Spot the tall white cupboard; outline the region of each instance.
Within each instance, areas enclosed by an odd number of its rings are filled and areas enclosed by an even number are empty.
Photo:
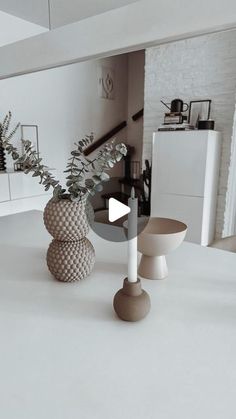
[[[212,242],[214,238],[216,214],[217,193],[218,189],[219,171],[221,148],[221,133],[210,130],[195,130],[193,131],[184,131],[156,132],[153,136],[152,163],[152,184],[151,207],[151,215],[177,219],[184,222],[188,225],[188,229],[186,240],[206,246]]]

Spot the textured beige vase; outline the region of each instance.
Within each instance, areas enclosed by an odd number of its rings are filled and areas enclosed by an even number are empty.
[[[58,201],[50,200],[46,206],[44,212],[44,222],[47,230],[52,235],[54,239],[49,246],[47,254],[47,261],[48,269],[57,280],[68,282],[84,279],[90,274],[93,268],[95,260],[95,252],[91,243],[86,237],[89,230],[89,226],[87,218],[87,214],[88,210],[86,201],[77,202],[73,202],[68,199],[63,199]]]

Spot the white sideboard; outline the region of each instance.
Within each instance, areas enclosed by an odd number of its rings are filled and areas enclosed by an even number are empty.
[[[9,201],[10,199],[9,181],[9,179],[8,174],[3,173],[3,174],[0,175],[0,202]]]
[[[39,184],[39,177],[33,177],[29,174],[27,175],[23,172],[18,172],[10,171],[6,173],[0,172],[0,216],[3,216],[15,213],[36,209],[42,210],[44,208],[52,193],[51,191],[45,192],[44,186]],[[55,169],[50,169],[51,172],[55,173]]]
[[[154,133],[153,138],[152,169],[152,182],[151,215],[177,219],[184,222],[188,225],[188,232],[186,236],[186,240],[204,245],[208,245],[214,240],[218,183],[221,146],[221,135],[219,132],[207,130],[195,131],[161,132]]]

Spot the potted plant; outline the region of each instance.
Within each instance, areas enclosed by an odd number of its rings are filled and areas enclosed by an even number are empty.
[[[89,230],[88,216],[93,212],[87,198],[102,190],[102,182],[109,180],[109,170],[126,155],[127,151],[125,144],[115,144],[114,140],[104,145],[98,152],[94,158],[90,159],[84,155],[84,150],[93,140],[92,134],[76,142],[70,157],[65,171],[66,175],[66,190],[54,177],[43,163],[40,157],[29,140],[22,140],[23,153],[20,157],[18,149],[10,142],[18,128],[19,124],[8,134],[11,121],[11,111],[0,125],[0,144],[16,163],[20,164],[24,173],[37,177],[46,191],[53,188],[53,196],[45,207],[44,214],[44,221],[46,228],[53,238],[47,252],[47,264],[50,271],[56,279],[67,282],[83,279],[91,273],[95,259],[95,253],[92,244],[86,237]]]

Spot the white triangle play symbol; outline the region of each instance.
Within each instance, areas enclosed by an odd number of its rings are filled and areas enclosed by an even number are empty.
[[[117,200],[113,198],[110,198],[109,201],[109,221],[112,222],[113,222],[119,219],[127,214],[131,211],[129,206],[125,205]]]

